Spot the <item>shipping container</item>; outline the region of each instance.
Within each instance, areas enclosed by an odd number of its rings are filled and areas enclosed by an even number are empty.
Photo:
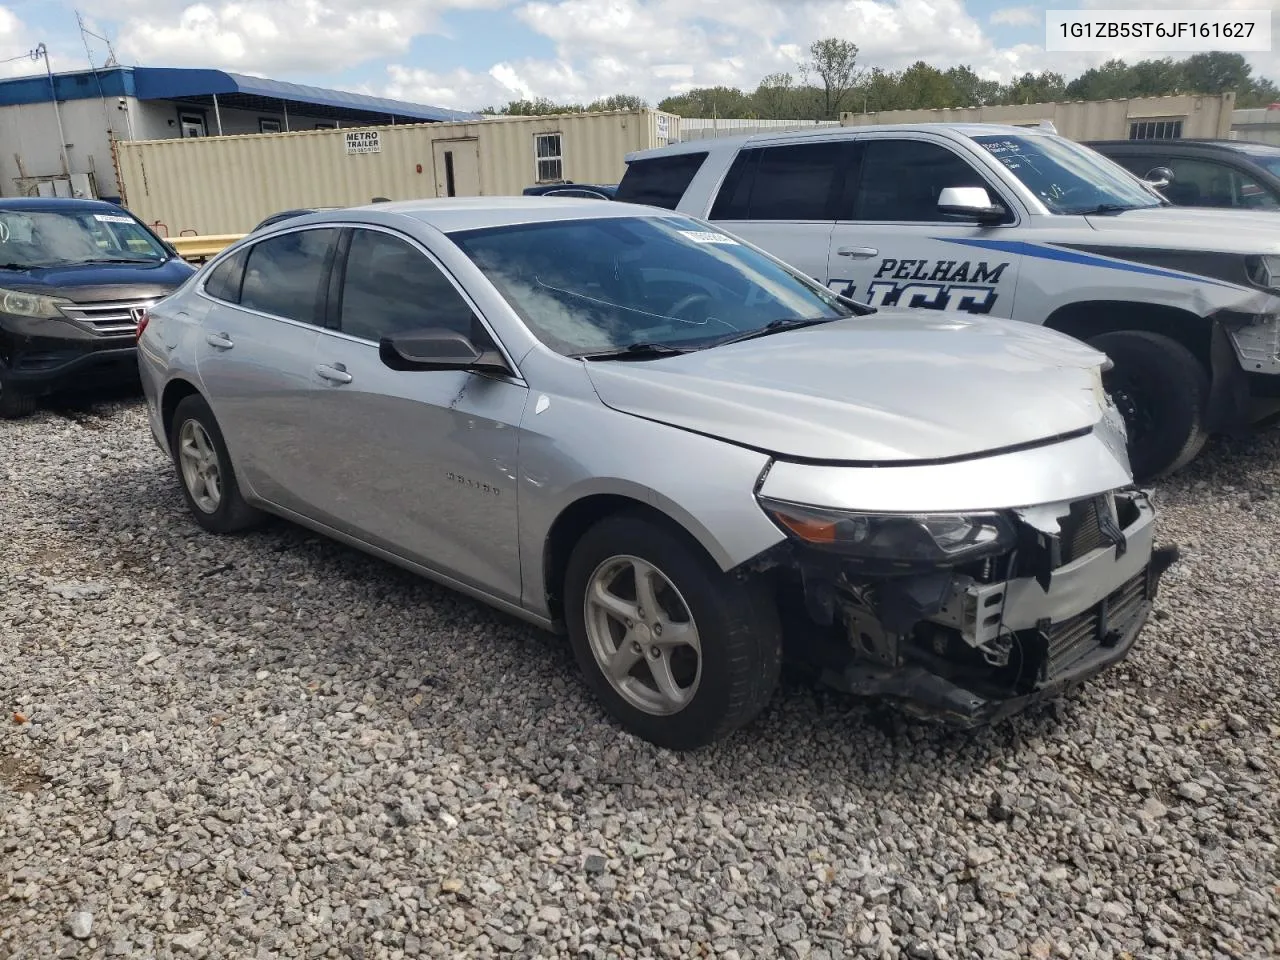
[[[959,108],[904,110],[841,114],[841,124],[847,126],[935,122],[956,123],[994,123],[1034,126],[1049,120],[1061,135],[1076,140],[1210,138],[1227,138],[1231,129],[1235,93],[1218,95],[1189,95],[1092,101],[1075,101]]]
[[[167,236],[245,233],[271,213],[296,207],[365,205],[378,196],[394,200],[449,196],[516,195],[532,184],[571,180],[580,183],[618,183],[624,171],[627,153],[678,141],[680,117],[647,109],[537,117],[497,117],[471,122],[452,122],[233,136],[118,142],[115,147],[124,205]]]

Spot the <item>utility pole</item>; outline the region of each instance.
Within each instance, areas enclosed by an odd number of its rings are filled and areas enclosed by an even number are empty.
[[[44,59],[49,81],[53,108],[57,124],[59,140],[59,150],[63,164],[63,171],[65,175],[70,176],[71,172],[66,146],[66,139],[63,127],[55,82],[46,45],[44,42],[40,42],[32,52],[30,57],[34,60]]]

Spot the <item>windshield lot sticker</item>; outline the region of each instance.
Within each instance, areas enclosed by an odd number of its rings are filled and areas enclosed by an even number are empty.
[[[681,235],[697,243],[723,244],[726,245],[739,245],[737,241],[730,237],[724,234],[716,232],[698,231],[679,231]]]
[[[986,261],[969,261],[884,258],[860,300],[872,306],[961,311],[976,314],[990,314],[998,299],[997,286],[1011,262],[990,263]],[[826,283],[829,288],[846,297],[854,297],[856,286],[851,280],[832,278]]]
[[[130,224],[134,221],[128,216],[109,214],[93,214],[96,221],[107,223],[117,223]]]

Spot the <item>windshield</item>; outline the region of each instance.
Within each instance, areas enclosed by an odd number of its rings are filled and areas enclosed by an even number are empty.
[[[90,209],[48,210],[0,210],[0,263],[12,268],[22,268],[85,263],[122,261],[144,263],[160,262],[168,258],[168,254],[137,219],[122,210],[118,213]]]
[[[777,321],[837,319],[855,314],[830,291],[721,233],[689,218],[626,217],[521,224],[453,233],[450,238],[477,264],[540,340],[559,353],[576,356],[614,351],[638,344],[694,350],[756,332]]]
[[[972,138],[997,159],[1055,214],[1082,214],[1096,212],[1109,212],[1161,206],[1161,199],[1122,168],[1093,151],[1060,137],[1040,135],[1026,137],[1015,135],[982,135]]]

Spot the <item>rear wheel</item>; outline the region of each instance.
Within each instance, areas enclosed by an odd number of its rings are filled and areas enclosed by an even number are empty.
[[[1205,428],[1210,381],[1202,364],[1185,346],[1169,337],[1145,331],[1129,330],[1101,334],[1088,342],[1109,355],[1115,366],[1104,375],[1104,386],[1126,422],[1131,469],[1138,482],[1162,478],[1191,462],[1202,450],[1209,436]]]
[[[6,381],[3,376],[0,376],[0,419],[17,419],[25,417],[33,413],[38,405],[34,397],[26,396],[18,392],[11,383]]]
[[[710,744],[754,719],[768,702],[778,682],[781,659],[781,633],[773,597],[720,570],[692,538],[644,515],[623,514],[606,518],[587,531],[572,552],[566,575],[566,618],[574,653],[590,687],[607,709],[631,732],[662,747],[691,750]]]
[[[240,493],[233,466],[219,427],[211,409],[203,397],[193,394],[183,399],[177,406],[170,428],[169,443],[183,494],[192,515],[204,529],[221,534],[248,529],[261,523],[265,515],[246,503]]]

